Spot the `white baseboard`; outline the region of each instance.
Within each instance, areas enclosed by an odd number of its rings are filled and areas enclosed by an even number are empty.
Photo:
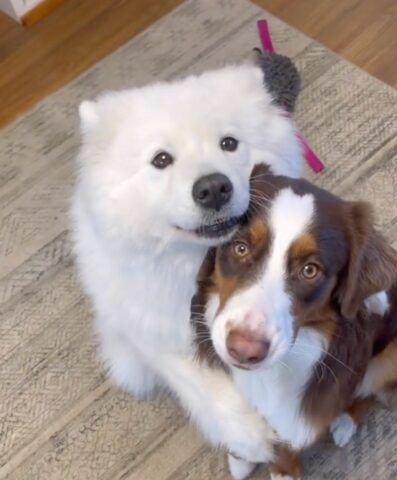
[[[28,12],[34,8],[44,0],[0,0],[0,11],[1,11],[18,21],[21,22],[22,17]]]

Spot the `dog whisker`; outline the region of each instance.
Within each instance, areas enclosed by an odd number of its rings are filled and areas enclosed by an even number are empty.
[[[336,357],[328,351],[322,348],[320,348],[320,350],[324,355],[328,356],[337,362],[342,366],[349,370],[352,374],[357,375],[357,373],[342,361]],[[299,346],[301,346],[307,348],[315,348],[317,349],[319,347],[313,347],[313,345],[302,343],[301,342]]]
[[[336,384],[339,384],[339,381],[336,375],[330,366],[329,366],[321,360],[317,360],[316,364],[321,366],[328,370],[331,374]],[[294,354],[298,357],[303,355],[307,355],[311,358],[316,359],[316,355],[311,355],[310,352],[304,351],[306,350],[298,351],[295,350],[293,354]],[[320,379],[318,379],[319,383],[322,380],[323,376],[322,374]]]

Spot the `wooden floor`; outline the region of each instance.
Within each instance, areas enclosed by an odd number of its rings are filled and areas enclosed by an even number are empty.
[[[397,0],[254,0],[256,3],[294,27],[323,44],[376,77],[397,88]]]
[[[58,89],[93,64],[117,48],[180,3],[183,0],[103,0],[96,2],[89,0],[67,0],[64,4],[39,23],[31,27],[22,27],[0,13],[0,126],[4,125],[29,108],[43,97]],[[254,0],[258,4],[380,79],[397,88],[397,0]]]
[[[34,105],[38,100],[61,87],[99,60],[119,47],[183,1],[181,0],[68,0],[38,23],[30,27],[24,27],[0,13],[0,127]]]

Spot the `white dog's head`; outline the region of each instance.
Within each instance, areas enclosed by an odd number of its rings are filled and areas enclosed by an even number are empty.
[[[231,235],[238,220],[246,211],[249,201],[249,179],[253,166],[260,161],[268,164],[275,173],[297,176],[301,173],[300,153],[291,122],[273,103],[264,86],[262,72],[258,67],[246,65],[229,67],[168,83],[159,83],[131,90],[105,94],[95,102],[83,102],[80,107],[83,142],[80,158],[80,180],[86,206],[106,235],[129,241],[139,239],[172,241],[187,240],[214,246]]]

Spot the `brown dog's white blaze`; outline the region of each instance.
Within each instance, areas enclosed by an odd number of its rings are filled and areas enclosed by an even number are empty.
[[[311,428],[313,441],[325,432],[335,418],[349,408],[354,412],[354,399],[363,379],[371,384],[369,394],[379,393],[386,385],[395,387],[397,383],[397,368],[392,369],[387,363],[397,358],[397,320],[389,321],[390,317],[396,318],[396,307],[383,316],[369,314],[364,302],[369,296],[383,290],[390,290],[397,281],[397,255],[374,226],[372,210],[367,204],[360,202],[347,202],[305,181],[271,175],[266,167],[256,167],[251,180],[253,195],[246,222],[228,244],[217,248],[211,258],[211,267],[201,279],[198,295],[202,304],[211,303],[216,305],[211,314],[206,316],[208,342],[228,366],[256,370],[248,375],[262,375],[261,365],[272,368],[272,357],[283,360],[280,350],[286,354],[292,349],[301,331],[311,330],[323,340],[319,348],[320,356],[310,367],[309,376],[302,386],[303,393],[299,393],[297,414]],[[386,333],[386,340],[374,359],[374,347]],[[284,327],[286,340],[281,348],[280,331]],[[261,399],[255,399],[256,407],[260,406]],[[277,314],[285,317],[277,323]],[[283,465],[278,471],[289,471]],[[203,342],[199,342],[204,357]],[[239,376],[249,374],[242,371]],[[370,380],[368,372],[373,371]],[[397,299],[397,291],[392,292]]]

